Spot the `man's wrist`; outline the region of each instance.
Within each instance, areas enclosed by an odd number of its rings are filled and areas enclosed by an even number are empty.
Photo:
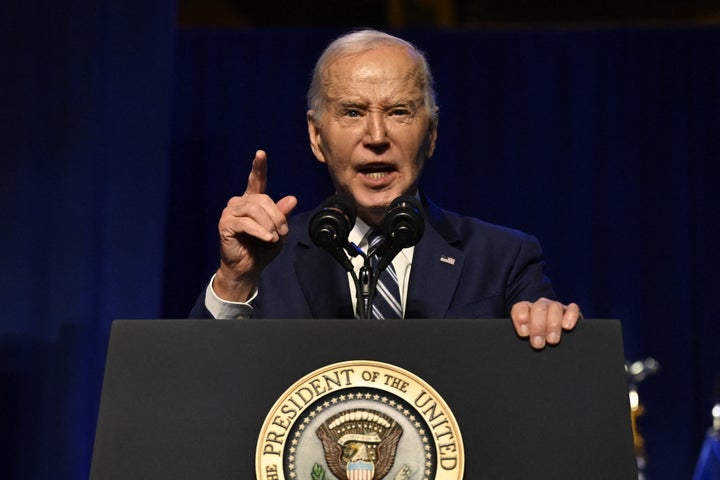
[[[257,289],[257,276],[246,275],[239,279],[230,273],[227,268],[222,266],[216,272],[211,281],[213,291],[219,299],[228,302],[242,303],[248,301],[253,296]]]
[[[215,319],[234,319],[247,318],[252,316],[253,310],[251,303],[257,296],[257,288],[246,301],[233,301],[222,298],[214,291],[213,285],[217,275],[213,275],[206,289],[205,302],[205,306]]]

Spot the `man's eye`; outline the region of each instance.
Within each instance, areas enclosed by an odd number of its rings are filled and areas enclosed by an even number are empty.
[[[360,117],[360,113],[358,110],[350,109],[345,111],[345,116],[348,117],[352,118],[356,118]]]
[[[397,108],[399,109],[394,109],[390,111],[391,116],[407,116],[411,114],[410,110],[403,108]]]

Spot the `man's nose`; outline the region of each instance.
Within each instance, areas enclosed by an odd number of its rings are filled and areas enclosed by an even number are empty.
[[[386,118],[382,112],[371,112],[367,115],[366,134],[366,143],[370,145],[383,145],[387,143],[387,131]]]

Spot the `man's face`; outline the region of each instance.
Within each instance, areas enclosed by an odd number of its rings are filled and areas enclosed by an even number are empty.
[[[371,225],[378,224],[384,216],[391,201],[403,194],[415,194],[419,178],[424,162],[433,152],[436,138],[436,126],[429,115],[420,81],[420,66],[416,58],[405,48],[396,46],[383,46],[373,50],[332,60],[324,72],[325,106],[323,112],[308,112],[308,126],[312,150],[319,161],[327,164],[337,192],[353,196],[358,205],[358,216]]]

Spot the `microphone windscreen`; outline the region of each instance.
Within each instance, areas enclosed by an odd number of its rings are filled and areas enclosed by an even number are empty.
[[[420,203],[414,196],[404,195],[395,199],[391,204],[388,213],[385,218],[383,228],[388,236],[390,237],[394,246],[398,250],[412,246],[418,243],[424,233],[425,224],[423,211]]]
[[[357,208],[354,201],[351,197],[344,195],[334,195],[323,203],[313,216],[309,225],[309,233],[312,240],[316,245],[326,249],[332,249],[341,248],[347,241],[347,237],[355,222],[357,213]]]
[[[404,206],[411,207],[422,213],[422,208],[421,204],[415,196],[409,195],[403,195],[396,198],[391,204],[389,210],[392,210],[397,207]]]
[[[354,225],[357,215],[357,206],[355,200],[350,196],[341,194],[337,194],[324,201],[323,208],[332,208],[340,210],[347,217],[351,227]]]

